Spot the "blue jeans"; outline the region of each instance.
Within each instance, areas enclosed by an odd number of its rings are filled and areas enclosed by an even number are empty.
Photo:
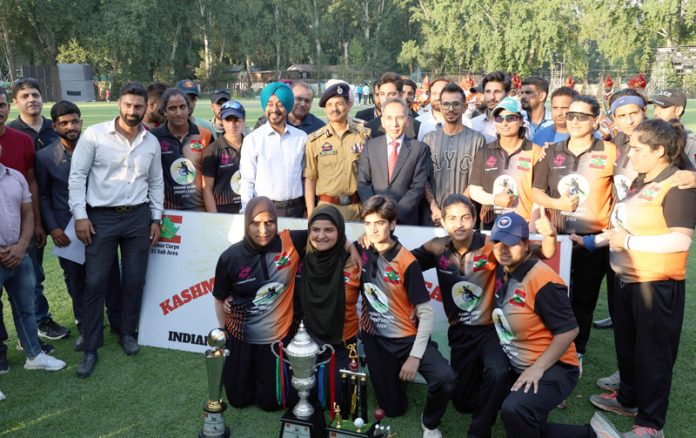
[[[35,239],[33,238],[27,250],[27,253],[32,262],[35,276],[34,297],[35,301],[34,308],[35,317],[37,325],[41,322],[50,317],[49,308],[49,304],[44,294],[44,288],[43,284],[45,277],[43,266],[43,259],[45,247],[37,248]]]
[[[25,351],[27,357],[32,358],[41,353],[34,311],[35,274],[30,257],[26,254],[21,263],[13,269],[8,268],[0,264],[0,292],[3,286],[7,290],[12,310],[14,323],[18,337]],[[6,350],[4,343],[7,338],[7,334],[4,330],[0,332],[0,350]],[[0,320],[3,316],[0,312]]]

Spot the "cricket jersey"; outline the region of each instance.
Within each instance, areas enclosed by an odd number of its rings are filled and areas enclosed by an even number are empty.
[[[598,233],[607,228],[613,201],[613,179],[616,157],[616,145],[594,138],[591,147],[577,157],[568,147],[569,140],[551,145],[547,150],[545,158],[534,165],[533,187],[545,191],[554,199],[566,194],[579,196],[579,202],[576,210],[571,212],[553,210],[554,223],[560,233],[585,235]]]
[[[525,138],[520,147],[516,150],[509,154],[503,149],[498,140],[489,143],[476,154],[471,175],[470,184],[482,187],[484,191],[496,195],[502,193],[513,195],[515,199],[513,205],[508,208],[497,206],[492,207],[494,214],[484,223],[492,223],[496,216],[511,211],[515,211],[526,220],[530,221],[533,202],[532,197],[532,183],[533,167],[540,160],[541,148]]]
[[[535,363],[548,347],[555,335],[563,334],[576,328],[577,324],[569,301],[567,287],[555,271],[547,265],[534,257],[530,257],[524,261],[511,273],[506,273],[502,266],[497,267],[493,317],[493,321],[503,350],[507,355],[514,369],[519,373]],[[570,365],[578,366],[578,360],[574,343],[571,344],[561,357],[560,361]]]
[[[226,316],[226,325],[231,335],[241,341],[253,344],[267,344],[286,336],[293,320],[293,305],[295,278],[301,255],[296,248],[301,247],[306,243],[307,232],[282,230],[270,245],[266,252],[260,252],[245,245],[244,241],[236,243],[222,253],[217,264],[213,296],[222,301],[232,296],[232,312]]]
[[[240,164],[241,151],[237,149],[228,143],[224,136],[220,136],[217,140],[210,145],[203,153],[202,160],[202,176],[214,178],[213,191],[213,195],[219,212],[238,213],[241,207],[240,182],[241,178],[239,162]]]
[[[416,305],[428,302],[430,298],[424,283],[422,272],[414,256],[397,241],[391,248],[380,253],[373,249],[361,250],[363,262],[361,277],[362,301],[362,309],[359,328],[368,334],[391,338],[402,338],[417,335],[417,325],[412,319]]]
[[[497,262],[493,255],[493,245],[480,231],[475,231],[469,248],[466,254],[460,255],[453,246],[449,237],[439,237],[432,239],[413,251],[413,255],[419,263],[422,272],[435,267],[437,275],[443,306],[450,325],[478,326],[492,324],[491,316],[495,281],[495,271]]]
[[[693,229],[696,224],[696,189],[683,190],[665,181],[679,169],[670,165],[652,181],[645,181],[638,179],[625,198],[616,205],[612,214],[612,225],[622,227],[634,236],[651,236],[669,233],[671,227],[679,227]],[[669,253],[654,253],[631,250],[629,241],[629,250],[615,250],[610,252],[610,260],[612,268],[621,279],[627,283],[669,280],[684,280],[686,273],[688,251]]]
[[[622,132],[614,137],[613,141],[617,149],[617,155],[614,172],[614,183],[615,197],[616,201],[620,201],[624,199],[628,193],[632,182],[638,175],[634,168],[628,155],[629,149],[630,148],[629,143],[630,138]]]
[[[201,188],[202,182],[202,157],[204,151],[212,141],[212,134],[206,128],[199,128],[195,123],[189,123],[189,131],[181,141],[168,130],[168,124],[165,123],[151,131],[157,138],[160,144],[161,150],[163,175],[165,184],[164,191],[165,195],[164,202],[164,209],[185,210],[204,210]]]

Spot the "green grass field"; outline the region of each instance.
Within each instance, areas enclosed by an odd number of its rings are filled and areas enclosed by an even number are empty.
[[[44,263],[46,274],[45,288],[55,320],[71,328],[74,334],[68,339],[55,342],[56,350],[55,356],[66,361],[69,368],[55,373],[23,370],[24,354],[15,350],[16,338],[9,305],[6,298],[3,317],[10,333],[8,357],[12,371],[0,377],[0,388],[8,398],[0,403],[0,436],[25,437],[195,437],[202,424],[202,406],[207,394],[206,374],[203,355],[144,347],[138,356],[128,357],[123,354],[114,335],[107,330],[105,334],[105,346],[100,351],[100,360],[93,376],[85,380],[75,378],[75,369],[82,354],[73,351],[76,330],[72,317],[70,301],[62,277],[62,273],[49,243]],[[696,324],[691,318],[696,312],[696,301],[694,284],[690,280],[687,284],[686,313],[679,357],[675,369],[666,429],[667,437],[696,437],[696,426],[691,422],[696,405]],[[572,396],[568,400],[569,409],[552,411],[551,421],[578,424],[588,422],[594,411],[588,400],[589,396],[599,391],[594,384],[596,379],[610,374],[616,369],[612,334],[611,330],[593,330],[585,365],[584,374]],[[281,412],[267,413],[253,407],[244,410],[228,409],[224,417],[234,437],[277,437],[279,432]],[[425,398],[425,387],[413,383],[408,389],[410,406],[405,416],[387,421],[401,438],[420,437],[419,417]],[[86,126],[116,116],[117,104],[90,103],[81,105]],[[441,427],[445,437],[463,437],[471,417],[459,414],[450,406]],[[261,113],[259,102],[245,101],[250,126]],[[691,130],[696,130],[696,101],[691,101],[685,121]],[[630,419],[608,414],[620,429],[629,430],[632,423]],[[600,319],[607,315],[605,293],[602,293],[595,316]],[[210,117],[210,111],[207,101],[202,100],[197,111],[201,116]],[[692,250],[689,277],[696,275],[694,254]],[[495,437],[505,436],[499,420],[493,433]],[[370,406],[375,407],[375,400],[371,397]],[[215,317],[211,311],[211,325]]]

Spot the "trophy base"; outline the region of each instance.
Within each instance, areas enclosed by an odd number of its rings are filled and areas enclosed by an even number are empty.
[[[330,423],[326,428],[327,436],[330,438],[372,438],[374,435],[375,424],[367,424],[362,427],[360,432],[357,431],[351,420],[341,420],[341,428],[336,428],[335,421]]]
[[[205,430],[200,430],[198,436],[200,438],[221,437],[225,438],[229,438],[230,436],[230,431],[229,427],[225,427],[224,431],[222,434],[216,435],[206,435],[204,431]]]
[[[200,430],[198,434],[199,438],[229,438],[230,434],[229,427],[225,426],[224,421],[224,416],[223,416],[225,408],[223,403],[223,410],[218,412],[210,412],[204,405],[204,422],[203,429]]]
[[[323,413],[319,410],[315,410],[314,414],[307,419],[301,419],[296,417],[293,413],[291,408],[286,411],[281,420],[282,424],[279,438],[326,438],[326,423]]]

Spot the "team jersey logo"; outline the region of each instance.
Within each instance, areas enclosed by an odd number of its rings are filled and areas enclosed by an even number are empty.
[[[190,145],[190,149],[195,152],[199,152],[203,150],[204,146],[200,139],[192,139]]]
[[[474,256],[473,263],[473,271],[476,272],[487,270],[489,266],[489,262],[487,256],[483,255],[479,256]]]
[[[586,178],[579,174],[570,174],[563,177],[558,184],[558,192],[562,195],[568,194],[570,196],[579,196],[579,204],[582,204],[586,200],[590,193],[590,185]]]
[[[630,188],[631,182],[627,176],[623,175],[615,175],[613,179],[614,179],[614,186],[616,190],[618,200],[620,201],[626,198],[629,192]]]
[[[289,266],[290,260],[289,254],[285,251],[282,252],[282,253],[275,256],[274,258],[274,262],[278,271],[279,271]]]
[[[479,305],[483,291],[481,287],[473,283],[465,281],[462,281],[455,284],[452,289],[452,297],[456,306],[465,311],[470,312],[476,308]]]
[[[175,183],[179,185],[188,185],[193,183],[196,177],[196,170],[194,165],[189,159],[185,158],[179,158],[172,163],[170,167],[170,173]]]
[[[654,200],[658,193],[661,189],[662,188],[658,185],[652,184],[654,185],[649,185],[649,186],[642,190],[638,196],[638,199],[643,200],[649,202]]]
[[[493,184],[493,195],[503,194],[517,196],[518,194],[518,190],[517,185],[515,181],[511,176],[507,175],[501,175],[496,178]]]
[[[239,170],[237,170],[232,176],[230,179],[230,186],[232,190],[235,194],[240,194],[241,184],[241,174]]]
[[[591,154],[589,167],[593,169],[605,169],[607,164],[607,155],[592,155]]]
[[[526,292],[519,289],[515,289],[513,296],[509,299],[509,303],[512,305],[519,307],[524,307],[526,299]]]
[[[445,270],[447,269],[449,265],[449,261],[447,257],[444,255],[443,255],[439,258],[438,263],[438,264],[441,270]]]
[[[284,285],[278,282],[274,282],[263,286],[258,290],[254,299],[253,304],[258,307],[261,306],[266,306],[270,305],[281,295],[284,290]]]
[[[486,167],[488,168],[492,168],[495,167],[497,163],[497,159],[493,156],[491,156],[487,159],[486,163]]]
[[[610,221],[614,229],[615,228],[619,227],[626,228],[627,226],[627,218],[626,205],[622,202],[616,204],[614,208],[610,217]]]
[[[383,278],[387,283],[394,284],[399,284],[400,280],[400,278],[397,272],[393,270],[394,269],[389,266],[387,266],[384,277]]]
[[[566,160],[566,158],[564,154],[560,154],[560,153],[556,155],[553,160],[553,163],[555,167],[560,167],[564,165]]]
[[[240,280],[244,280],[244,279],[248,278],[252,271],[250,267],[246,266],[244,267],[242,267],[239,271],[238,276]]]
[[[503,312],[501,308],[495,308],[492,313],[492,317],[496,331],[500,340],[501,344],[505,345],[509,345],[514,338],[514,334],[511,329],[508,321]]]
[[[371,308],[378,312],[378,313],[383,314],[389,311],[389,301],[387,295],[374,284],[370,283],[365,283],[363,287],[364,294],[368,301]]]
[[[520,157],[518,160],[517,166],[517,170],[525,171],[529,171],[531,168],[531,160],[530,158]]]
[[[345,271],[343,273],[344,283],[349,283],[350,279],[350,273]]]

